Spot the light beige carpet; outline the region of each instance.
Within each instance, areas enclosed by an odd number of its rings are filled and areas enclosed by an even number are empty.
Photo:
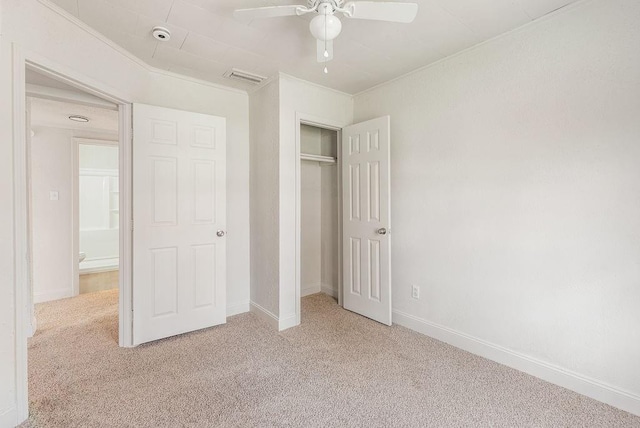
[[[227,325],[175,337],[132,349],[120,349],[117,345],[117,289],[39,305],[37,306],[38,332],[29,344],[30,419],[24,426],[43,427],[468,427],[472,426],[515,427],[640,427],[640,418],[400,327],[389,328],[338,308],[334,300],[322,294],[303,298],[303,325],[278,334],[251,313],[229,318]]]

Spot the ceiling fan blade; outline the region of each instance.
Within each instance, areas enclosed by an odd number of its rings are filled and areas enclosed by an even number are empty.
[[[307,12],[304,6],[297,5],[288,5],[284,6],[276,6],[235,10],[233,14],[236,19],[244,21],[250,21],[256,19],[301,15]]]
[[[382,2],[366,1],[356,1],[346,3],[343,8],[349,12],[344,15],[350,18],[357,19],[375,20],[395,22],[405,23],[409,23],[413,21],[417,15],[418,7],[417,3]]]
[[[321,63],[331,61],[333,58],[333,40],[323,41],[317,39],[317,62]],[[326,51],[328,54],[327,58],[324,56],[325,50],[325,42],[326,44]]]

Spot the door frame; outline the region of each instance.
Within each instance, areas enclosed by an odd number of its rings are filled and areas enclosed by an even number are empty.
[[[33,297],[31,287],[31,268],[29,234],[30,225],[28,207],[28,184],[26,120],[26,69],[28,68],[117,105],[119,118],[120,223],[119,322],[119,347],[132,347],[132,257],[132,226],[131,222],[132,206],[132,171],[131,144],[132,130],[131,101],[124,95],[106,85],[67,67],[57,64],[38,54],[24,50],[19,44],[13,42],[12,47],[13,156],[14,178],[13,194],[14,210],[14,261],[15,283],[14,289],[15,307],[15,349],[17,420],[22,421],[28,418],[28,398],[27,339],[32,331],[32,317]]]
[[[342,266],[342,186],[341,157],[340,155],[342,147],[342,129],[345,125],[337,121],[300,112],[296,112],[295,122],[296,130],[295,144],[296,156],[295,179],[296,196],[295,209],[295,284],[295,305],[296,325],[301,324],[301,164],[300,160],[301,148],[300,134],[301,125],[307,125],[337,132],[337,160],[336,164],[337,170],[338,194],[338,233],[340,240],[340,244],[338,247],[338,304],[342,306],[343,291]]]

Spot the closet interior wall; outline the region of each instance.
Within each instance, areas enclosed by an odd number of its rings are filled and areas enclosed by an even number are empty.
[[[321,292],[337,297],[338,291],[338,255],[339,237],[338,220],[339,216],[338,193],[337,142],[337,132],[305,125],[301,125],[301,230],[301,295],[304,296]],[[305,154],[322,157],[324,160],[312,160],[304,159]]]

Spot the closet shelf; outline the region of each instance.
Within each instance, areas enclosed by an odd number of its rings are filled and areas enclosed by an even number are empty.
[[[313,154],[301,153],[300,158],[302,160],[321,162],[335,164],[336,162],[336,158],[328,156],[317,155]]]

